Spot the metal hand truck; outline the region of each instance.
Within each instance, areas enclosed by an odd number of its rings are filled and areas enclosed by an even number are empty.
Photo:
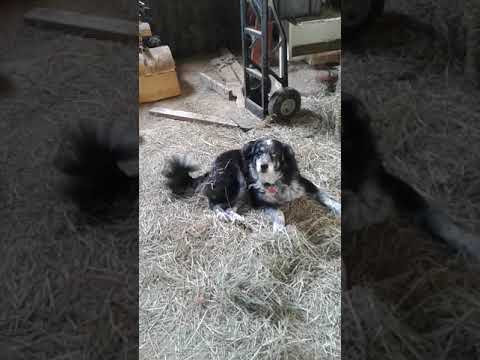
[[[273,0],[240,0],[241,19],[242,53],[243,57],[245,108],[263,120],[268,114],[283,119],[288,119],[297,113],[301,106],[301,97],[298,91],[288,86],[287,37],[279,17]],[[279,74],[275,73],[270,67],[268,36],[268,24],[272,18],[279,31],[279,42],[277,46],[279,53]],[[247,24],[247,11],[249,5],[260,22],[260,30],[254,28]],[[261,41],[261,64],[254,63],[251,58],[251,52],[257,41]],[[270,76],[280,83],[281,88],[270,95],[272,85]]]

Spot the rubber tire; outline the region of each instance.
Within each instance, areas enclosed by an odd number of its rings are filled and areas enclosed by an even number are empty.
[[[349,26],[342,18],[342,34],[348,37],[353,36],[359,31],[360,31],[367,27],[374,21],[378,18],[383,15],[384,10],[385,6],[385,0],[371,0],[371,7],[368,14],[362,22],[355,25]],[[343,2],[348,1],[355,1],[353,0],[342,0]]]
[[[269,101],[268,107],[268,111],[271,116],[275,116],[282,120],[287,120],[294,116],[301,108],[301,97],[299,92],[295,88],[286,87],[278,90],[273,93]],[[294,111],[287,115],[281,113],[281,107],[284,101],[292,99],[295,101],[295,106]]]

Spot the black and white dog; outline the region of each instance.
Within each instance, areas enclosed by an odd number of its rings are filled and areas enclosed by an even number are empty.
[[[339,217],[342,210],[340,204],[332,199],[309,180],[305,178],[300,174],[294,152],[291,146],[271,138],[264,138],[249,142],[240,149],[227,151],[221,154],[216,158],[210,171],[194,179],[190,174],[199,168],[185,158],[175,157],[169,160],[163,173],[167,180],[167,185],[174,194],[184,196],[199,192],[203,193],[208,199],[210,208],[214,211],[220,219],[228,221],[244,220],[237,212],[240,205],[247,204],[252,207],[263,209],[272,220],[274,231],[282,230],[285,225],[285,219],[280,207],[300,197],[307,196],[323,205]]]
[[[444,210],[434,205],[422,196],[409,184],[388,172],[384,167],[370,127],[371,118],[364,104],[352,95],[342,92],[342,206],[344,210],[342,220],[342,239],[346,239],[351,234],[369,225],[380,223],[393,216],[404,215],[409,216],[422,228],[431,234],[433,238],[444,242],[456,251],[465,251],[480,260],[480,239],[470,234],[452,221]]]

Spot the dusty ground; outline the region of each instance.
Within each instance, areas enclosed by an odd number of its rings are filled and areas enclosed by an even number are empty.
[[[417,10],[411,3],[407,13],[401,5],[390,1],[384,17],[365,34],[346,46],[343,56],[343,87],[363,99],[374,117],[373,127],[388,168],[411,183],[422,193],[446,207],[454,219],[476,233],[480,233],[479,171],[480,117],[479,90],[471,87],[463,76],[460,62],[452,56],[442,36],[420,22],[425,8]],[[342,315],[344,354],[347,359],[381,358],[386,359],[473,359],[479,357],[479,343],[480,309],[476,300],[480,291],[478,284],[478,266],[470,265],[462,258],[453,258],[446,255],[442,247],[410,226],[409,222],[395,221],[368,230],[358,236],[353,242],[342,246],[343,251],[355,289],[347,293]]]
[[[340,223],[318,205],[306,200],[297,201],[286,209],[288,234],[272,236],[271,226],[260,212],[251,211],[246,214],[248,227],[219,222],[208,209],[206,199],[198,197],[187,200],[176,200],[166,191],[161,174],[166,159],[175,154],[189,154],[205,171],[216,155],[225,150],[238,147],[247,141],[265,135],[274,136],[293,145],[302,172],[338,200],[340,187],[340,143],[335,131],[339,110],[339,95],[323,97],[324,88],[314,79],[315,71],[302,64],[292,66],[292,85],[303,93],[304,109],[291,124],[275,124],[245,133],[239,129],[230,129],[149,117],[146,106],[141,110],[140,133],[144,141],[140,148],[140,354],[142,359],[245,359],[250,358],[273,359],[339,359],[340,352]],[[162,106],[228,117],[249,115],[216,94],[201,89],[197,72],[208,67],[206,59],[195,59],[191,62],[178,66],[186,96],[161,102]]]
[[[77,211],[71,202],[60,195],[59,189],[60,175],[55,171],[52,162],[58,146],[65,136],[64,129],[79,120],[104,122],[114,118],[119,126],[131,124],[134,128],[137,121],[137,104],[130,99],[136,98],[137,62],[136,48],[117,43],[103,42],[23,26],[20,13],[10,18],[11,37],[1,35],[0,68],[13,78],[18,91],[13,97],[0,100],[1,151],[0,230],[2,261],[0,273],[1,312],[0,319],[0,345],[3,359],[82,359],[107,358],[124,359],[137,357],[137,329],[133,326],[137,322],[138,217],[135,211],[129,220],[103,224],[89,221]]]

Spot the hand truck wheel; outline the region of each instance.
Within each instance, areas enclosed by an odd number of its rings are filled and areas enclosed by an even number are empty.
[[[274,92],[269,101],[268,108],[269,114],[273,116],[274,115],[281,119],[288,119],[292,117],[296,113],[297,113],[301,106],[301,97],[299,92],[295,89],[289,87],[285,87],[278,90]]]

